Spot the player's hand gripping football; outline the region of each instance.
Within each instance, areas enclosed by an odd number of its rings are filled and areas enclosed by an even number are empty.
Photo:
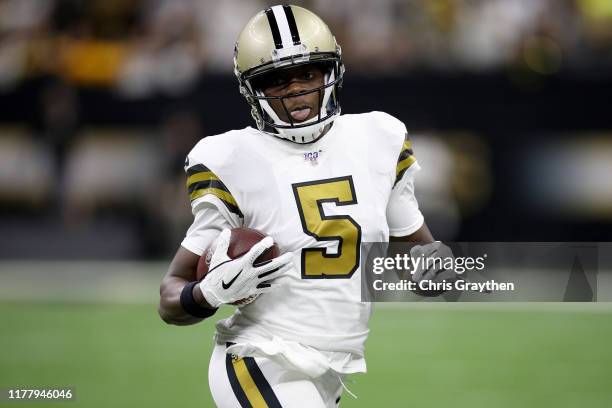
[[[254,261],[267,249],[275,243],[271,237],[266,237],[257,243],[244,255],[232,260],[228,255],[228,249],[230,242],[231,230],[225,228],[213,244],[214,249],[210,263],[210,270],[199,285],[205,299],[212,307],[216,307],[243,299],[254,298],[259,295],[270,290],[279,285],[273,281],[287,272],[292,266],[292,253],[287,253],[258,265]]]

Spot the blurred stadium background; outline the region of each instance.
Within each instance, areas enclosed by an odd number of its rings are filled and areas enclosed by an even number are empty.
[[[182,169],[185,155],[200,137],[251,124],[248,109],[237,89],[231,66],[234,40],[249,17],[269,4],[259,1],[163,0],[0,0],[0,317],[0,387],[74,386],[79,407],[211,405],[206,382],[212,323],[185,328],[164,327],[154,311],[159,280],[191,220]],[[612,3],[608,0],[335,0],[293,1],[314,11],[328,22],[342,46],[347,72],[342,100],[344,113],[384,110],[403,120],[414,138],[415,152],[423,168],[417,182],[417,195],[435,237],[457,241],[612,241]],[[343,397],[343,406],[572,407],[612,407],[612,328],[609,305],[417,305],[381,305],[374,316],[368,350],[370,373],[349,386],[360,398]]]

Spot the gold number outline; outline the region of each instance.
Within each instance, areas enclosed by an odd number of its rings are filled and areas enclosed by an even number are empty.
[[[321,204],[329,202],[333,203],[337,206],[353,205],[358,203],[352,175],[338,177],[291,184],[302,227],[304,233],[314,238],[318,241],[338,241],[338,249],[337,254],[327,254],[326,248],[302,248],[301,253],[301,275],[302,279],[350,279],[358,268],[360,264],[360,251],[362,232],[361,227],[349,214],[341,215],[326,215]],[[356,227],[357,231],[355,264],[349,273],[342,275],[327,275],[323,273],[319,275],[306,275],[305,270],[306,254],[309,252],[319,252],[325,258],[340,258],[342,255],[342,248],[343,240],[342,236],[329,236],[321,237],[309,231],[306,222],[303,208],[300,201],[298,191],[299,187],[315,185],[325,184],[347,180],[349,184],[349,186],[353,200],[340,202],[338,198],[324,198],[316,200],[319,214],[322,220],[346,219]]]

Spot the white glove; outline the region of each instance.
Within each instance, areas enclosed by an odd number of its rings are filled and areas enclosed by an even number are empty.
[[[412,275],[412,281],[417,283],[424,280],[427,280],[435,282],[441,282],[444,280],[452,282],[457,279],[457,274],[451,269],[437,268],[440,266],[440,262],[435,262],[430,268],[426,268],[422,261]],[[415,259],[424,256],[424,259],[442,258],[442,264],[446,263],[444,259],[455,259],[450,248],[439,241],[435,241],[435,242],[423,245],[418,245],[412,248],[410,252],[411,258]]]
[[[253,265],[256,259],[267,249],[274,245],[272,237],[266,237],[253,246],[246,254],[233,260],[227,255],[232,230],[224,229],[213,244],[214,248],[211,259],[209,272],[198,285],[207,303],[213,307],[218,307],[222,304],[227,304],[252,297],[251,301],[260,294],[269,291],[280,284],[269,282],[284,274],[293,267],[292,261],[293,257],[292,253],[287,253],[268,261],[257,267]],[[248,303],[242,302],[240,306]]]

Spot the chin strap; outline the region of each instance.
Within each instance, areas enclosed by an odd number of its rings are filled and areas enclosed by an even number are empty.
[[[299,144],[311,143],[319,138],[327,125],[334,121],[340,113],[340,108],[337,113],[320,122],[319,119],[328,116],[328,105],[335,86],[327,86],[335,80],[335,75],[332,69],[331,71],[325,74],[325,82],[326,86],[324,90],[319,115],[299,124],[299,127],[292,127],[291,123],[281,120],[267,100],[261,99],[252,101],[253,105],[259,103],[262,112],[270,117],[275,125],[286,127],[280,128],[266,123],[265,118],[258,118],[259,113],[255,107],[252,113],[258,125],[259,130],[274,136],[288,140]],[[254,90],[247,81],[247,86],[254,91],[256,95],[262,97],[266,95],[260,90]],[[303,126],[312,123],[310,126]],[[321,91],[319,90],[319,96]]]

